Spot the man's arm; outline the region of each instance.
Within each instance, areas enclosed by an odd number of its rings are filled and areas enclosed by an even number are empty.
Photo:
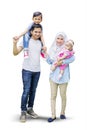
[[[18,40],[13,38],[13,55],[18,55],[23,49],[23,47],[21,46],[17,47],[17,44]]]
[[[20,38],[29,31],[27,30],[29,29],[25,29],[24,31],[17,36],[14,36],[13,39],[15,40],[19,40],[19,38]]]
[[[44,42],[43,32],[41,35],[41,40],[43,44],[44,47],[45,45],[45,40]]]
[[[20,33],[18,37],[20,38],[29,31],[28,30],[27,27],[21,34]]]

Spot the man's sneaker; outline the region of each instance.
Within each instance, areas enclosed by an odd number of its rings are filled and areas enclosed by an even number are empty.
[[[34,118],[38,118],[38,115],[34,112],[32,108],[27,110],[27,114],[31,115],[30,116]]]
[[[26,112],[24,111],[21,112],[20,121],[22,122],[26,122]]]

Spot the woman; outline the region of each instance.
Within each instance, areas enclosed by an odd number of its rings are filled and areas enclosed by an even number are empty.
[[[59,81],[58,76],[60,72],[60,67],[58,67],[52,72],[50,74],[49,78],[51,90],[51,107],[52,117],[50,118],[48,118],[48,122],[51,122],[55,120],[56,118],[56,101],[58,86],[60,90],[61,102],[61,106],[60,119],[66,119],[65,113],[66,103],[66,92],[68,83],[70,79],[69,63],[73,62],[75,58],[74,57],[73,55],[71,58],[62,60],[63,61],[58,62],[58,66],[62,64],[67,64],[67,67],[66,67],[63,75],[61,79]],[[49,50],[49,52],[46,58],[47,63],[51,65],[53,65],[51,64],[55,61],[57,53],[63,48],[66,41],[68,40],[66,34],[63,32],[59,32],[56,36],[56,37],[52,45]]]

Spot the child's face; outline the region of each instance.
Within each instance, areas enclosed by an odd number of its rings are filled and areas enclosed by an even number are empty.
[[[35,24],[40,24],[42,21],[42,17],[40,16],[35,16],[37,17],[33,17],[32,20],[33,20]]]
[[[65,47],[66,49],[71,51],[73,48],[73,43],[70,41],[69,41],[65,43]]]
[[[56,40],[56,44],[61,46],[62,45],[64,44],[64,39],[62,35],[59,35]]]

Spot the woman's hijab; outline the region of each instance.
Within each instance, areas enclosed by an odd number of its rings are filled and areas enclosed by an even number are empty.
[[[68,39],[65,33],[64,32],[61,32],[57,33],[57,34],[54,40],[54,41],[51,46],[48,53],[51,59],[54,59],[56,52],[59,52],[63,47],[65,43]],[[64,39],[64,44],[60,46],[61,45],[56,44],[56,42],[57,38],[61,35]]]

